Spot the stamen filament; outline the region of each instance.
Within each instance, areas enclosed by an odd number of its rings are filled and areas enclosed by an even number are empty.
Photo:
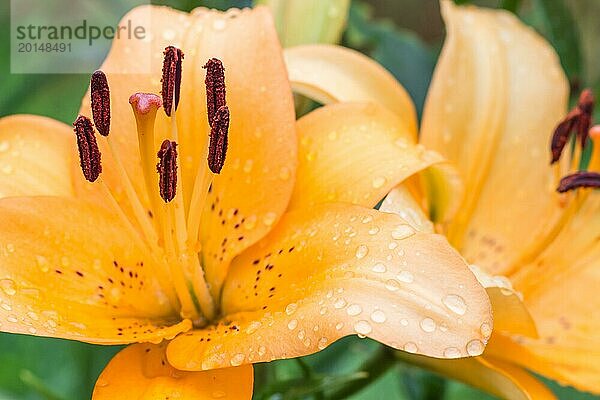
[[[177,190],[177,194],[171,203],[167,205],[171,210],[166,217],[170,218],[174,226],[176,249],[182,263],[184,270],[184,275],[195,293],[202,312],[209,321],[215,317],[215,306],[206,281],[203,270],[198,260],[197,253],[187,245],[188,233],[186,224],[183,192],[181,185]],[[171,112],[171,132],[172,140],[178,142],[178,134],[175,105],[173,104]],[[181,169],[177,168],[177,182],[183,182],[181,175]]]
[[[110,135],[106,139],[111,155],[115,162],[115,167],[119,176],[121,185],[122,185],[135,217],[151,247],[156,247],[158,244],[158,237],[154,228],[143,206],[123,165],[113,140]]]

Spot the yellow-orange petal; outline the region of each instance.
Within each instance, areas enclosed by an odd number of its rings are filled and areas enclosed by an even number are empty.
[[[568,84],[557,56],[548,43],[509,12],[465,6],[455,6],[453,2],[443,0],[442,9],[447,28],[447,38],[435,72],[425,107],[422,125],[421,141],[426,147],[439,152],[456,165],[465,182],[466,197],[449,231],[449,238],[466,258],[494,273],[503,274],[519,256],[547,227],[542,221],[552,222],[557,210],[554,179],[549,166],[548,144],[555,125],[565,112],[568,98]]]
[[[428,218],[409,190],[405,185],[400,185],[390,191],[379,208],[379,211],[389,213],[395,214],[399,216],[417,230],[426,233],[434,233],[434,228],[433,224]]]
[[[284,63],[281,49],[271,15],[266,7],[257,7],[252,10],[226,14],[212,13],[211,33],[207,33],[196,49],[201,55],[219,58],[224,63],[227,89],[227,101],[231,114],[228,149],[225,164],[220,174],[215,177],[204,208],[200,236],[203,263],[213,295],[218,296],[231,259],[265,235],[274,225],[286,209],[293,188],[297,162],[297,145],[293,99]],[[203,108],[199,106],[193,112],[203,117]]]
[[[165,355],[166,343],[158,345],[146,344],[132,345],[119,352],[110,362],[97,380],[92,397],[93,400],[152,400],[163,399],[204,400],[223,399],[236,400],[251,399],[253,390],[253,369],[251,365],[201,372],[187,372],[178,370],[169,365]]]
[[[487,350],[484,355],[479,357],[450,360],[442,360],[403,353],[398,353],[398,358],[431,370],[438,373],[464,382],[501,398],[513,400],[552,400],[556,398],[549,389],[541,382],[525,370],[509,363],[498,360],[487,356]],[[494,338],[489,343],[492,345]]]
[[[301,118],[297,123],[299,142],[299,161],[296,183],[289,208],[304,208],[323,202],[346,202],[371,207],[375,206],[391,189],[410,176],[434,164],[443,160],[438,154],[426,150],[421,146],[413,144],[410,132],[404,129],[398,117],[381,105],[374,103],[338,103],[322,107]]]
[[[483,351],[491,323],[491,310],[487,296],[460,256],[439,235],[417,232],[398,216],[356,206],[330,203],[288,213],[267,237],[234,259],[222,295],[223,320],[216,326],[180,335],[170,343],[167,353],[171,363],[179,369],[197,370],[301,356],[321,350],[340,338],[352,334],[364,335],[398,349],[444,358],[477,355]]]
[[[410,97],[406,91],[392,75],[379,64],[356,51],[339,46],[329,45],[307,45],[285,49],[285,58],[292,87],[297,92],[324,104],[335,102],[363,102],[367,101],[380,103],[398,116],[403,129],[408,132],[415,141],[417,137],[417,122],[415,108]]]
[[[597,311],[600,306],[598,291],[600,284],[600,247],[598,241],[600,230],[600,194],[596,192],[582,192],[578,196],[587,196],[578,212],[566,225],[555,239],[539,257],[529,264],[521,266],[511,278],[516,289],[523,293],[525,303],[537,325],[540,338],[537,340],[526,338],[519,342],[520,350],[511,353],[519,363],[539,373],[582,390],[600,393],[600,335],[600,317]]]
[[[30,115],[14,115],[0,119],[0,197],[47,195],[68,196],[73,196],[72,169],[77,153],[72,128],[64,124],[46,117]]]
[[[191,328],[191,321],[180,322],[176,304],[171,305],[169,282],[159,282],[154,272],[156,264],[145,248],[141,247],[114,212],[69,198],[49,197],[13,197],[0,200],[0,213],[2,220],[0,227],[0,331],[65,338],[95,343],[116,344],[140,341],[159,341]]]

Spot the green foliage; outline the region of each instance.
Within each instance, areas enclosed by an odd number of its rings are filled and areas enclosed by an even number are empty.
[[[345,44],[350,47],[359,49],[369,55],[380,63],[393,74],[396,78],[406,89],[413,99],[419,115],[421,114],[422,109],[435,64],[436,51],[422,41],[415,33],[397,28],[391,21],[373,19],[372,8],[365,2],[354,1],[351,7],[348,27],[345,38]]]

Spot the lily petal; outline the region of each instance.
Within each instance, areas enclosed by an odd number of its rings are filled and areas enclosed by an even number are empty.
[[[222,173],[215,177],[204,208],[201,233],[202,256],[213,295],[218,296],[231,259],[264,236],[280,218],[286,208],[293,189],[297,160],[297,141],[295,133],[295,118],[293,98],[282,56],[282,52],[270,13],[266,7],[257,7],[226,18],[214,13],[213,30],[219,21],[225,23],[226,27],[209,36],[197,48],[198,52],[219,58],[226,67],[227,102],[231,112],[231,119],[227,157]],[[194,112],[202,114],[202,109],[198,108]]]
[[[169,290],[159,283],[153,271],[155,264],[145,248],[141,248],[120,219],[108,210],[67,198],[49,197],[13,197],[0,200],[0,212],[2,219],[0,230],[0,331],[65,338],[95,343],[116,344],[144,341],[160,341],[164,337],[170,338],[191,328],[190,321],[179,322],[177,311],[170,301]]]
[[[380,65],[356,51],[339,46],[329,45],[307,45],[285,49],[285,58],[288,69],[289,77],[294,91],[313,99],[323,104],[338,102],[368,101],[380,103],[399,116],[402,129],[408,132],[415,141],[417,137],[417,121],[415,108],[410,97],[406,91],[392,75]]]
[[[179,369],[197,370],[301,356],[319,351],[338,339],[351,334],[365,335],[395,348],[442,358],[452,358],[479,354],[483,351],[491,323],[490,304],[484,290],[469,271],[464,261],[440,235],[417,232],[398,216],[356,206],[330,203],[288,213],[267,237],[234,259],[223,293],[222,303],[224,318],[217,326],[180,335],[170,343],[167,354],[170,362]]]
[[[399,358],[410,363],[415,364],[441,374],[464,382],[501,398],[515,400],[551,400],[556,398],[551,391],[538,380],[523,369],[505,362],[484,355],[479,357],[451,360],[442,360],[403,353],[398,353]],[[490,345],[494,342],[492,338]]]
[[[30,115],[14,115],[0,119],[0,197],[48,195],[63,196],[72,196],[74,192],[72,181],[72,167],[76,150],[72,128],[59,122],[45,117]]]
[[[167,343],[158,345],[144,344],[131,345],[117,354],[107,366],[98,379],[92,396],[92,400],[125,400],[184,399],[192,400],[227,399],[236,400],[251,399],[253,390],[253,369],[251,365],[201,372],[186,372],[177,370],[167,363],[165,351]]]
[[[579,389],[600,393],[600,338],[597,333],[600,329],[600,322],[597,311],[600,306],[597,293],[600,283],[600,246],[598,246],[598,235],[600,231],[600,194],[596,192],[582,193],[577,195],[589,195],[579,211],[543,253],[532,263],[521,267],[518,272],[512,277],[515,287],[523,293],[526,305],[536,322],[540,335],[540,340],[524,338],[518,342],[521,351],[515,352],[514,358],[527,367],[537,372],[564,383],[572,385]]]
[[[413,144],[410,131],[403,129],[399,118],[382,106],[375,103],[338,103],[322,107],[301,118],[297,123],[299,142],[299,161],[296,184],[289,208],[305,208],[324,201],[345,202],[371,207],[375,206],[391,189],[409,177],[435,163],[444,161],[438,154],[426,150],[421,146]]]
[[[447,28],[447,37],[426,102],[422,126],[422,142],[427,148],[438,151],[456,165],[465,181],[466,197],[449,231],[449,239],[466,258],[497,274],[505,273],[523,250],[548,228],[539,221],[553,221],[559,211],[548,155],[548,142],[554,127],[566,110],[568,95],[568,84],[556,54],[546,41],[508,12],[466,6],[460,7],[447,0],[441,2]]]
[[[494,335],[500,334],[519,335],[537,338],[538,334],[535,324],[523,301],[522,294],[514,290],[510,282],[506,277],[490,275],[475,265],[470,265],[471,270],[481,284],[486,290],[492,305],[494,320]],[[427,218],[408,190],[401,185],[391,191],[383,202],[379,211],[393,213],[400,216],[418,231],[433,233],[433,224]],[[492,327],[482,325],[482,329],[491,331]]]

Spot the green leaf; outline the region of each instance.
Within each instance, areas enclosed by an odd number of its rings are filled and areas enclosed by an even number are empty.
[[[580,82],[582,77],[582,57],[581,53],[579,32],[577,30],[577,24],[570,10],[567,6],[564,0],[534,0],[534,11],[532,24],[541,31],[544,36],[549,40],[558,53],[563,67],[571,82],[577,86]]]
[[[424,43],[417,35],[410,31],[398,29],[390,21],[374,19],[372,9],[366,3],[356,2],[351,6],[348,31],[346,37],[347,44],[351,47],[358,48],[375,59],[391,72],[395,77],[406,89],[413,100],[420,117],[422,110],[435,65],[435,52]]]
[[[49,399],[48,393],[58,398],[68,400],[76,400],[90,398],[92,389],[97,377],[104,367],[120,347],[110,346],[95,346],[78,342],[2,333],[0,339],[0,391],[13,395],[20,399],[31,400]]]

